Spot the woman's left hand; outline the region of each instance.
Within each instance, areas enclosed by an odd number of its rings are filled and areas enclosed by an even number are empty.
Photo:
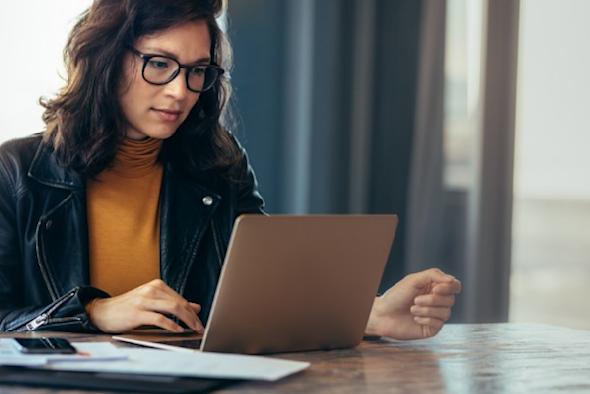
[[[452,276],[444,273],[438,269],[431,269],[407,275],[381,296],[376,298],[372,308],[365,332],[368,335],[386,336],[402,340],[427,338],[436,335],[451,315],[451,308],[455,301],[455,295],[461,292],[461,282]]]

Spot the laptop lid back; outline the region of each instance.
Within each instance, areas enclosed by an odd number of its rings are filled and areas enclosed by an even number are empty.
[[[377,291],[392,244],[398,220],[396,215],[366,215],[280,216],[244,215],[236,220],[201,347],[202,351],[247,353],[252,354],[353,347],[361,341],[373,301]]]

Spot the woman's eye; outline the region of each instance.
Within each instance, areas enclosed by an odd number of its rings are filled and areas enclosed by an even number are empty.
[[[149,66],[156,69],[165,69],[169,67],[169,62],[165,60],[159,59],[150,59],[148,63]]]
[[[206,71],[206,67],[202,66],[197,66],[199,67],[195,67],[191,68],[190,72],[191,74],[196,76],[200,76],[204,75]]]

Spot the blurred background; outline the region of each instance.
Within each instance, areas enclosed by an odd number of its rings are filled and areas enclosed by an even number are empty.
[[[590,275],[590,127],[590,46],[589,1],[579,0],[231,0],[222,21],[234,46],[234,132],[247,148],[270,213],[397,213],[402,220],[382,283],[383,290],[407,273],[435,265],[459,277],[465,286],[453,316],[454,322],[540,322],[590,330],[590,288],[585,284]],[[91,0],[31,0],[4,5],[0,20],[0,38],[4,57],[0,65],[0,141],[43,130],[39,96],[52,96],[62,84],[63,66],[61,56],[69,29]]]

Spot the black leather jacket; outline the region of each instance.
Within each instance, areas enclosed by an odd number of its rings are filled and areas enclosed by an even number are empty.
[[[46,329],[72,331],[91,331],[96,329],[89,321],[84,306],[92,298],[109,296],[102,291],[89,286],[88,237],[86,214],[86,182],[78,174],[59,166],[51,150],[38,134],[30,137],[9,141],[0,146],[0,331],[14,331]],[[162,280],[187,299],[203,306],[199,318],[205,323],[209,314],[213,296],[235,218],[242,213],[263,213],[263,201],[258,192],[255,177],[245,156],[239,167],[239,183],[206,178],[198,183],[190,179],[168,163],[165,162],[160,197],[160,271]]]

